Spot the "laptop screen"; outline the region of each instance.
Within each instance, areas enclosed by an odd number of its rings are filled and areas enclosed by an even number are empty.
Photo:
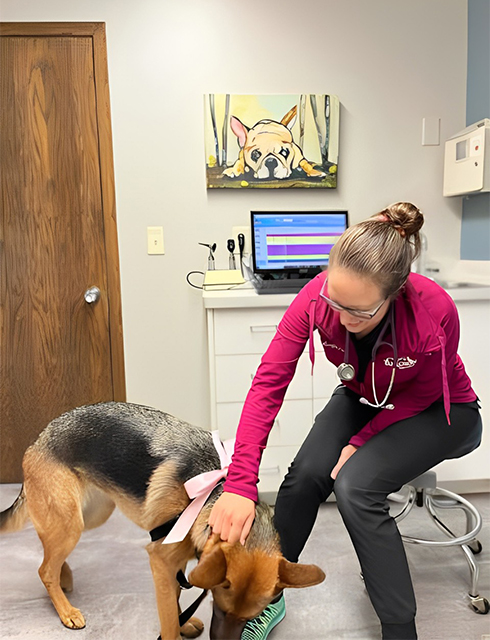
[[[272,273],[304,273],[309,275],[317,273],[328,265],[331,248],[346,229],[348,222],[348,211],[338,210],[329,211],[307,211],[301,212],[251,211],[251,232],[253,267],[254,272],[259,274]]]

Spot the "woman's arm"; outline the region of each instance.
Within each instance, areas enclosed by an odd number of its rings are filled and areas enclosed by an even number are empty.
[[[295,310],[290,307],[280,324],[274,338],[262,359],[243,407],[236,435],[235,449],[225,485],[225,491],[230,491],[255,501],[257,500],[257,489],[258,471],[263,451],[266,446],[269,434],[275,419],[282,405],[286,391],[295,373],[298,362],[308,338],[308,328],[299,323],[295,325],[290,319]],[[293,339],[289,334],[294,330],[294,325],[297,329]],[[285,325],[289,328],[284,331]]]
[[[310,320],[310,304],[317,282],[312,281],[297,295],[281,320],[276,334],[262,359],[245,402],[237,431],[234,453],[222,494],[214,506],[209,521],[215,532],[221,534],[221,538],[230,542],[245,541],[253,522],[258,494],[257,489],[258,473],[261,457],[274,421],[282,405],[286,391],[294,375],[298,362],[309,336]]]

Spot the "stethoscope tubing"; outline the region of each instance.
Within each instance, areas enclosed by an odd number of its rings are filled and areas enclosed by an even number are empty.
[[[359,398],[361,403],[377,409],[394,409],[394,404],[386,404],[394,385],[398,358],[397,344],[394,317],[394,306],[392,303],[389,310],[389,318],[378,337],[372,350],[371,380],[374,402],[373,404],[364,397]],[[394,356],[391,376],[387,391],[382,401],[379,402],[376,390],[375,377],[375,362],[377,351],[382,344],[388,345],[392,347]],[[349,352],[350,334],[346,329],[346,338],[344,354],[344,362],[339,365],[337,372],[339,379],[343,382],[351,381],[355,376],[355,370],[352,364],[349,363]],[[385,333],[391,325],[392,343],[391,345],[383,340]]]

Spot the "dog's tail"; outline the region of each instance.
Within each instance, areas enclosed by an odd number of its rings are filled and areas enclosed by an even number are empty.
[[[4,533],[17,531],[23,528],[29,517],[28,513],[27,504],[24,488],[22,487],[20,494],[11,506],[0,514],[0,532]]]
[[[296,118],[297,112],[297,105],[294,105],[286,115],[282,118],[281,123],[282,124],[287,127],[291,121],[295,118]]]

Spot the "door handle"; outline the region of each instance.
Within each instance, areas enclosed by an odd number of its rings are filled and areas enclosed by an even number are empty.
[[[86,303],[91,304],[95,303],[100,299],[101,293],[100,289],[96,286],[92,286],[85,291],[84,296]]]

